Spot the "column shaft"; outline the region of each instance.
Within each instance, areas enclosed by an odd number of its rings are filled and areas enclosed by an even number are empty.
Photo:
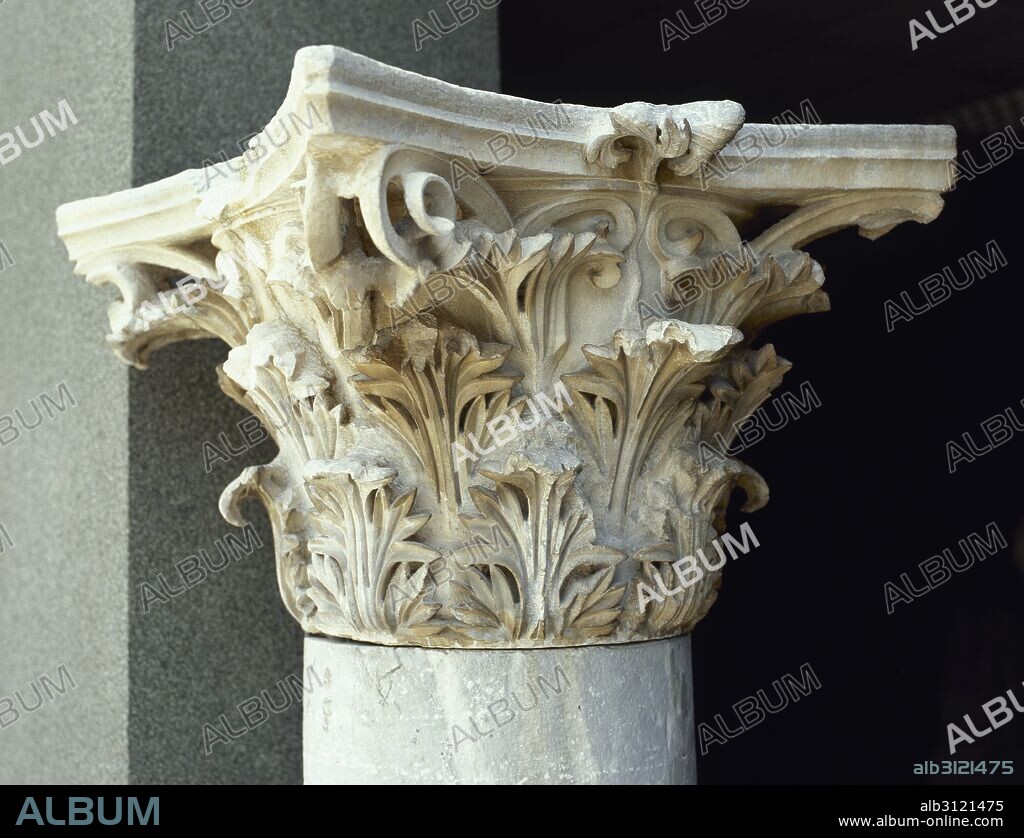
[[[527,650],[443,649],[380,646],[307,635],[305,642],[308,693],[304,701],[304,777],[307,784],[374,783],[545,784],[692,784],[696,777],[692,707],[692,673],[689,636],[636,644]]]

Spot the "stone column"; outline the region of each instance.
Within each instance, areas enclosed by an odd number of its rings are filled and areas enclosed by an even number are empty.
[[[955,146],[950,128],[912,126],[745,126],[742,107],[729,101],[664,106],[634,103],[611,109],[539,103],[459,88],[329,46],[301,49],[279,114],[219,181],[198,193],[195,169],[145,187],[61,207],[58,226],[79,272],[94,284],[115,284],[123,298],[111,308],[111,343],[124,360],[143,367],[152,350],[177,340],[217,336],[232,348],[218,375],[224,393],[261,418],[281,450],[273,462],[244,470],[220,499],[225,519],[242,526],[241,501],[254,497],[266,506],[274,532],[279,586],[286,608],[303,628],[313,693],[306,699],[304,740],[306,781],[691,782],[695,780],[688,634],[710,609],[729,553],[748,547],[749,529],[729,533],[724,514],[733,489],[743,490],[749,512],[768,501],[763,477],[728,454],[740,424],[762,404],[790,367],[759,334],[779,318],[828,309],[821,267],[798,248],[821,235],[852,225],[874,238],[905,220],[930,221],[940,210]]]

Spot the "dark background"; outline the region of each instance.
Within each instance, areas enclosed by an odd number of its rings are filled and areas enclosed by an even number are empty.
[[[1020,277],[1024,254],[1018,225],[1024,153],[951,192],[944,213],[928,227],[908,223],[874,244],[847,230],[806,248],[825,268],[833,311],[777,324],[763,337],[795,364],[780,393],[810,381],[823,406],[754,445],[740,457],[767,478],[773,501],[750,518],[731,512],[730,531],[749,519],[763,547],[729,564],[718,602],[693,634],[697,722],[711,723],[718,712],[737,728],[732,705],[783,676],[810,662],[823,687],[726,744],[713,744],[697,764],[700,783],[846,783],[989,782],[991,777],[915,778],[913,763],[950,758],[945,728],[968,712],[979,729],[987,727],[980,705],[1012,688],[1024,703],[1024,509],[1016,479],[1024,466],[1024,439],[1018,438],[949,474],[945,444],[968,432],[983,446],[979,423],[1012,405],[1024,419],[1019,337]],[[728,98],[744,104],[748,122],[764,122],[809,98],[824,123],[951,123],[957,127],[959,150],[985,162],[981,140],[1011,123],[1024,139],[1023,7],[1005,0],[912,51],[908,21],[931,11],[942,26],[950,19],[940,0],[862,2],[754,0],[696,35],[662,50],[660,22],[681,8],[692,23],[701,20],[693,1],[613,3],[506,1],[501,5],[502,91],[524,97],[608,106],[638,99],[669,103]],[[948,547],[960,558],[957,540],[996,522],[1011,546],[888,616],[882,586],[907,571],[920,586],[918,563]],[[882,304],[906,289],[920,305],[919,281],[986,245],[995,238],[1010,264],[887,334]],[[1024,773],[1024,721],[1018,717],[971,745],[959,745],[955,759],[1010,760]]]

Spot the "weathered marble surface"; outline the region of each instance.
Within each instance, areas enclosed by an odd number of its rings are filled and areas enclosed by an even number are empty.
[[[632,642],[686,634],[704,617],[717,595],[721,564],[686,586],[678,567],[725,533],[728,499],[740,488],[751,512],[768,502],[767,483],[731,455],[706,461],[705,446],[726,447],[792,367],[760,334],[780,318],[828,310],[822,267],[799,249],[816,238],[851,225],[873,239],[907,219],[927,223],[939,213],[955,149],[952,129],[932,126],[744,126],[744,108],[730,100],[669,106],[634,102],[611,109],[535,102],[456,86],[400,70],[335,47],[312,47],[299,51],[285,103],[248,152],[217,173],[189,171],[138,189],[61,207],[58,226],[80,273],[95,284],[115,284],[123,298],[110,309],[111,344],[124,360],[144,368],[152,351],[174,341],[217,336],[231,348],[219,374],[223,391],[263,420],[281,451],[270,464],[245,469],[224,493],[220,508],[231,523],[242,524],[241,501],[251,496],[266,504],[274,528],[279,586],[288,610],[307,632],[391,645],[491,648],[535,648]]]
[[[627,645],[525,650],[448,650],[382,646],[311,636],[304,641],[309,692],[304,699],[304,775],[306,784],[375,783],[400,784],[521,784],[691,784],[696,781],[692,702],[692,676],[689,637]]]
[[[822,267],[800,248],[848,225],[873,239],[905,221],[929,222],[940,212],[956,147],[952,129],[933,126],[745,126],[742,106],[728,100],[668,106],[634,102],[612,109],[534,102],[463,88],[402,71],[336,47],[311,47],[298,52],[286,102],[245,154],[217,173],[191,170],[141,188],[61,207],[58,228],[80,275],[122,293],[110,309],[110,344],[125,361],[144,368],[152,351],[174,341],[216,337],[230,347],[219,374],[224,393],[261,418],[280,449],[272,463],[246,469],[222,496],[222,514],[237,525],[247,496],[264,502],[274,528],[278,582],[285,606],[306,631],[306,667],[320,680],[306,700],[304,744],[306,782],[682,783],[695,781],[688,634],[717,597],[721,564],[685,586],[678,565],[726,534],[725,510],[738,487],[752,512],[768,500],[762,476],[729,455],[704,462],[701,445],[727,446],[791,368],[760,335],[780,318],[828,310]]]

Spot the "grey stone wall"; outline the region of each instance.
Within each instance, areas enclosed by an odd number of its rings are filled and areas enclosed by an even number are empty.
[[[0,539],[0,783],[127,781],[128,715],[128,483],[128,372],[112,362],[103,338],[110,291],[91,288],[73,276],[66,252],[56,235],[55,209],[60,203],[131,186],[133,16],[131,6],[117,0],[72,4],[55,0],[6,0],[0,7],[0,135],[21,126],[29,145],[38,137],[30,119],[46,109],[56,117],[63,98],[76,118],[33,148],[0,150],[0,238],[15,265],[0,254],[0,483],[0,523],[10,537]],[[43,393],[65,410],[42,402]],[[65,693],[39,680],[44,675]]]

